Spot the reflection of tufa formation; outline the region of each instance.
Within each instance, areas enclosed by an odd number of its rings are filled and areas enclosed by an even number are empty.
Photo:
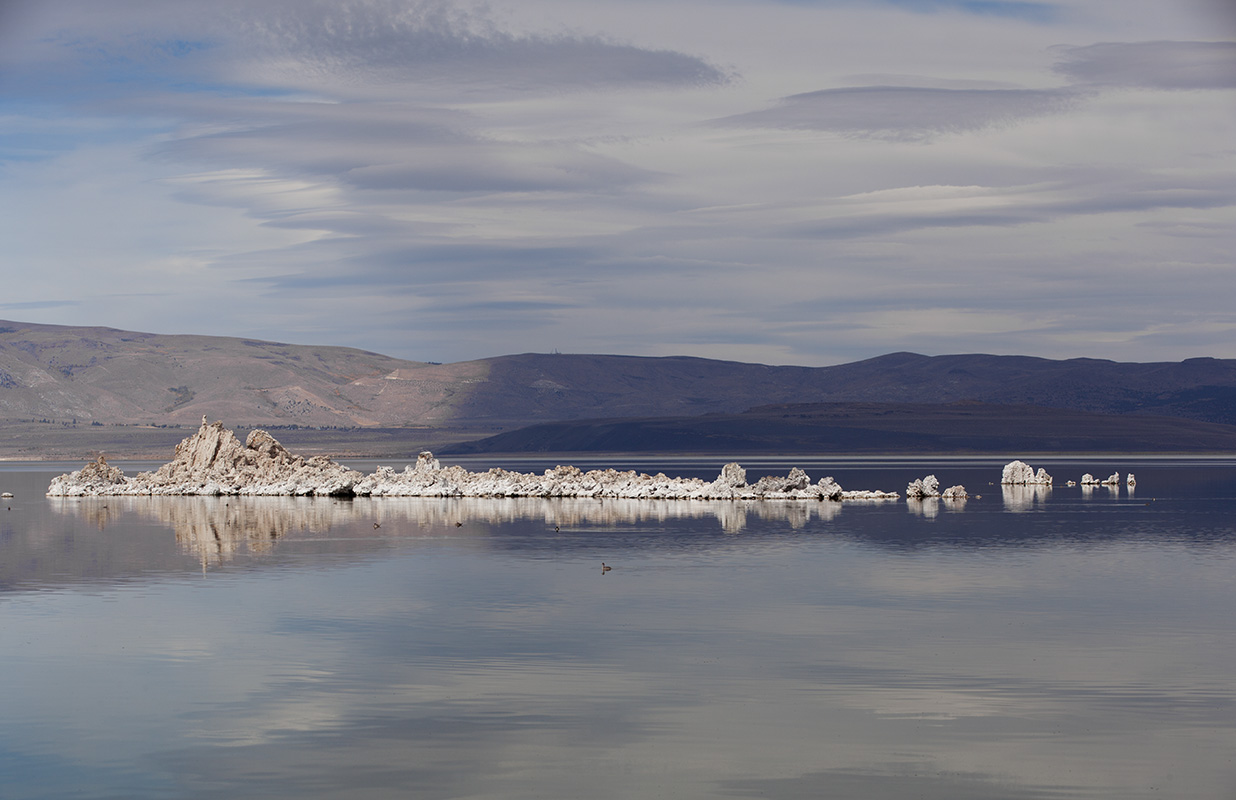
[[[101,457],[81,470],[54,478],[47,493],[53,496],[182,495],[478,497],[565,497],[647,499],[846,500],[897,498],[896,493],[877,491],[845,491],[830,476],[813,483],[803,470],[795,468],[785,477],[768,476],[748,485],[745,470],[737,464],[726,464],[715,481],[641,474],[610,469],[584,472],[573,466],[558,466],[539,475],[496,469],[476,474],[457,466],[444,467],[427,451],[401,472],[382,466],[368,477],[319,455],[308,459],[290,453],[266,431],[253,430],[243,444],[219,422],[204,422],[197,433],[178,444],[173,460],[156,471],[129,477]]]
[[[184,550],[197,556],[204,566],[225,562],[242,553],[261,555],[270,551],[273,543],[288,536],[308,538],[328,534],[332,539],[366,541],[380,538],[476,536],[490,526],[540,520],[547,528],[564,530],[687,519],[715,519],[726,534],[739,534],[754,520],[782,522],[797,530],[816,520],[832,520],[843,511],[842,503],[737,502],[718,500],[684,503],[679,501],[587,498],[358,498],[345,502],[327,498],[142,496],[98,498],[58,498],[51,501],[56,512],[78,516],[102,529],[128,515],[157,521],[171,527]],[[855,505],[876,505],[886,501],[873,500]]]

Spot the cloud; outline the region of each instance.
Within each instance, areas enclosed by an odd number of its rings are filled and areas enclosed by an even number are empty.
[[[1108,176],[1084,175],[1074,180],[996,190],[982,187],[917,187],[915,191],[882,192],[836,204],[832,216],[779,228],[778,235],[794,235],[833,239],[888,236],[913,231],[940,228],[995,227],[1042,223],[1069,217],[1110,213],[1147,212],[1172,209],[1216,209],[1236,206],[1236,174],[1231,173],[1181,180],[1179,176],[1133,175]],[[899,199],[909,193],[913,200]]]
[[[360,190],[408,190],[462,192],[520,192],[612,189],[656,178],[656,174],[580,148],[576,143],[501,140],[484,134],[481,121],[467,114],[401,103],[376,109],[337,104],[301,104],[273,103],[251,116],[249,126],[236,130],[185,135],[160,145],[158,151],[168,157],[197,160],[209,164],[282,170],[295,175],[329,179]]]
[[[732,77],[697,56],[666,49],[647,48],[578,32],[519,32],[505,29],[481,6],[472,7],[446,1],[345,0],[341,2],[270,0],[257,5],[235,1],[152,4],[130,0],[100,8],[94,3],[56,2],[43,17],[28,10],[32,27],[43,27],[33,43],[20,43],[27,59],[17,66],[38,66],[26,76],[44,87],[50,82],[71,93],[73,82],[86,79],[112,97],[148,91],[151,86],[190,92],[217,92],[232,96],[273,89],[276,95],[300,91],[333,93],[341,97],[371,96],[407,84],[483,94],[498,92],[542,92],[721,85]],[[130,21],[142,17],[141,33],[134,33]]]
[[[642,48],[593,35],[565,34],[517,34],[501,30],[491,21],[442,2],[393,7],[383,4],[314,4],[308,14],[298,6],[268,19],[265,26],[251,27],[241,45],[258,54],[254,63],[285,79],[297,80],[307,74],[320,81],[324,77],[382,83],[416,81],[445,83],[455,87],[509,91],[568,90],[605,87],[714,85],[726,82],[729,76],[697,57],[673,51]],[[291,58],[285,69],[270,54],[279,52]]]
[[[1197,89],[1236,89],[1236,42],[1161,41],[1128,43],[1103,43],[1079,47],[1059,45],[1052,48],[1059,58],[1053,70],[1069,79],[1073,85],[1040,89],[979,87],[977,81],[946,80],[889,74],[896,84],[831,88],[783,97],[771,108],[729,116],[714,121],[718,126],[827,131],[850,137],[925,142],[944,134],[965,133],[1010,126],[1034,118],[1070,111],[1105,88]],[[878,77],[857,75],[850,79],[870,79]]]
[[[973,15],[999,17],[1045,24],[1057,21],[1060,17],[1060,7],[1057,3],[1029,2],[1014,0],[887,0],[890,4],[916,11],[932,13],[943,11],[957,11]]]
[[[11,310],[31,310],[64,307],[75,307],[80,305],[80,301],[74,300],[47,300],[43,301],[16,302],[6,303],[0,303],[0,309]]]
[[[902,140],[926,140],[941,134],[969,132],[1009,125],[1025,119],[1066,111],[1077,102],[1081,95],[1069,89],[953,89],[898,86],[874,86],[828,89],[783,97],[774,108],[717,119],[716,124],[724,126],[830,131],[847,136]]]
[[[407,357],[450,360],[547,349],[692,355],[817,364],[903,349],[1021,351],[1047,355],[1140,356],[1147,336],[1163,346],[1153,356],[1179,355],[1210,334],[1215,356],[1230,353],[1230,335],[1180,327],[1198,319],[1223,332],[1233,227],[1232,113],[1212,91],[1121,91],[1136,87],[1230,88],[1230,45],[1199,41],[1220,27],[1143,0],[1118,12],[1095,0],[1051,4],[952,0],[690,0],[664,7],[629,0],[481,5],[470,0],[44,0],[3,4],[0,32],[0,184],[7,261],[23,270],[6,297],[38,321],[340,343]],[[1093,351],[1091,330],[1104,327],[1134,344]],[[1130,319],[1151,332],[1138,340]]]
[[[1061,56],[1054,70],[1078,84],[1100,87],[1122,87],[1174,90],[1199,89],[1236,89],[1236,42],[1166,41],[1129,43],[1102,43],[1085,46],[1060,46],[1053,49]]]
[[[1056,22],[1062,17],[1059,3],[1035,2],[1024,0],[882,0],[882,4],[919,14],[957,13],[985,17],[995,17],[1044,24]],[[862,0],[797,0],[780,0],[787,4],[812,6],[819,5],[844,6],[861,4]]]

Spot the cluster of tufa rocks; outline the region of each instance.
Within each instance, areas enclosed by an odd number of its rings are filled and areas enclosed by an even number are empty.
[[[1121,483],[1119,473],[1117,472],[1102,480],[1095,478],[1092,474],[1087,473],[1082,476],[1080,482],[1081,486],[1117,486]],[[1129,473],[1126,482],[1126,486],[1136,486],[1136,480],[1133,473]]]
[[[1003,469],[1001,483],[1003,485],[1039,485],[1050,486],[1053,478],[1042,468],[1035,472],[1030,465],[1019,460],[1015,460],[1006,465]]]
[[[1054,480],[1042,467],[1036,473],[1026,462],[1014,461],[1005,466],[1002,475],[1002,485],[1030,485],[1050,487]],[[1080,479],[1080,486],[1085,487],[1103,486],[1112,487],[1119,486],[1121,482],[1119,473],[1114,473],[1105,479],[1101,480],[1086,472]],[[1125,483],[1129,487],[1135,487],[1137,483],[1134,473],[1128,473]],[[1078,482],[1068,480],[1067,486],[1075,486]]]
[[[749,485],[745,470],[736,463],[726,463],[714,481],[612,470],[583,471],[573,466],[557,466],[540,474],[515,472],[496,468],[477,474],[457,466],[443,467],[430,452],[422,452],[415,463],[398,472],[389,467],[380,467],[369,476],[343,466],[324,456],[304,457],[290,453],[266,430],[253,430],[243,443],[220,422],[209,423],[204,417],[199,431],[176,446],[173,460],[156,470],[129,477],[101,456],[80,470],[53,478],[47,492],[49,496],[177,495],[322,496],[512,498],[607,498],[637,500],[896,500],[897,493],[882,491],[846,491],[829,476],[813,483],[805,471],[794,467],[786,477],[766,476]],[[1022,461],[1009,462],[1003,469],[1001,483],[1007,487],[1030,487],[1045,490],[1052,486],[1052,478],[1042,467],[1036,471]],[[934,474],[912,481],[906,488],[907,499],[963,500],[969,496],[960,484],[943,490]],[[1087,472],[1080,480],[1083,487],[1120,485],[1118,472],[1101,481]],[[1137,484],[1131,472],[1124,483],[1131,488]]]
[[[342,466],[323,456],[306,458],[290,453],[265,430],[253,430],[243,444],[221,422],[209,423],[205,419],[197,433],[178,444],[172,461],[153,472],[144,472],[132,477],[125,476],[121,470],[108,464],[103,456],[78,471],[53,479],[47,493],[52,496],[134,495],[216,495],[235,494],[258,495],[352,495],[355,484],[365,476]]]
[[[156,470],[129,477],[101,457],[78,471],[54,478],[47,491],[48,496],[178,495],[387,496],[412,497],[578,497],[638,499],[851,500],[898,498],[897,493],[878,491],[845,491],[830,476],[813,483],[805,472],[795,467],[786,477],[768,476],[748,485],[744,468],[735,463],[726,464],[715,481],[670,477],[609,469],[584,472],[574,466],[558,466],[539,475],[496,469],[477,474],[456,466],[444,467],[427,451],[401,472],[384,466],[367,476],[322,456],[306,458],[291,454],[265,430],[253,430],[243,444],[220,422],[208,423],[204,417],[200,430],[177,446],[173,460]]]
[[[933,475],[928,475],[921,479],[917,479],[907,485],[906,498],[911,499],[940,498],[947,500],[960,500],[968,497],[964,486],[959,485],[953,486],[941,491],[938,479]]]

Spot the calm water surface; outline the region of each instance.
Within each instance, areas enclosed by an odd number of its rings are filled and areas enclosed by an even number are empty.
[[[928,472],[983,496],[964,503],[880,504],[164,498],[53,499],[42,496],[51,477],[77,465],[0,465],[0,554],[0,796],[7,798],[939,798],[1236,798],[1236,461],[1094,459],[1031,462],[1064,479],[1135,471],[1137,488],[1006,493],[996,486],[1004,460],[744,459],[751,479],[796,465],[849,487],[896,490]],[[668,459],[604,465],[714,477],[719,460]],[[555,463],[522,459],[501,466],[540,470]]]

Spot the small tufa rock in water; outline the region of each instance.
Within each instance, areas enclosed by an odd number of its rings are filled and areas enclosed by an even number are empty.
[[[933,475],[928,475],[921,479],[917,479],[907,486],[906,495],[907,499],[941,498],[945,500],[959,500],[969,497],[963,485],[956,485],[941,491],[939,487],[939,480]]]
[[[928,475],[921,479],[916,479],[906,487],[906,498],[921,498],[940,497],[939,483],[938,479],[933,475]]]

